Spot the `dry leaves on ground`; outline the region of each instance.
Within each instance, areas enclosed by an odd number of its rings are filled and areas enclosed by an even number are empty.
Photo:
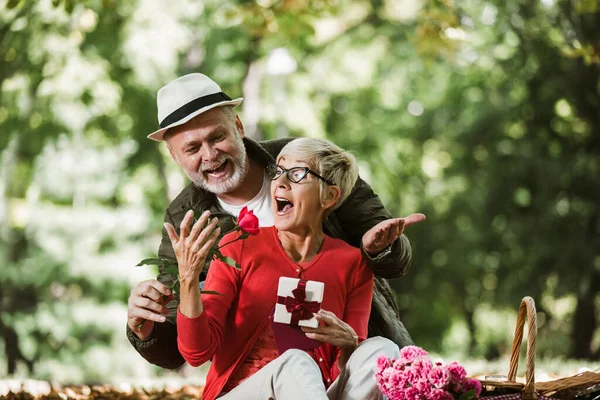
[[[179,389],[164,389],[158,390],[136,389],[129,391],[122,391],[108,385],[100,386],[72,386],[57,388],[51,388],[50,393],[31,393],[25,390],[21,390],[17,392],[11,391],[3,395],[0,395],[0,399],[15,400],[32,400],[36,399],[63,400],[86,400],[90,399],[99,400],[125,399],[130,400],[153,400],[164,399],[169,400],[200,399],[203,387],[194,386],[185,386]]]

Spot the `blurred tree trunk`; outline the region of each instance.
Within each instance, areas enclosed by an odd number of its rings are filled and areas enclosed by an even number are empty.
[[[595,298],[600,288],[600,276],[595,272],[588,284],[583,284],[588,288],[581,290],[578,296],[574,319],[574,323],[572,333],[572,340],[573,344],[572,351],[570,356],[579,359],[598,359],[598,354],[592,353],[591,343],[597,326],[596,309],[594,303]]]
[[[245,58],[247,66],[246,75],[243,84],[244,108],[244,125],[245,133],[248,137],[258,141],[262,140],[262,133],[260,130],[259,125],[261,114],[261,96],[260,92],[261,84],[264,74],[264,69],[260,59],[259,48],[262,37],[255,35],[251,41],[252,44]]]
[[[592,345],[593,338],[598,325],[597,317],[597,313],[595,301],[597,296],[600,291],[600,273],[591,266],[583,267],[581,268],[592,269],[591,276],[583,274],[577,295],[577,305],[575,311],[572,331],[571,335],[573,344],[570,356],[579,359],[599,359],[599,352],[593,352]],[[590,219],[589,226],[589,230],[592,235],[599,220],[596,214]]]
[[[464,311],[465,318],[469,331],[469,335],[468,354],[475,354],[476,348],[476,325],[474,319],[474,312],[465,308]]]
[[[3,166],[8,167],[3,172],[2,190],[0,190],[0,199],[5,213],[0,236],[0,242],[6,250],[0,261],[5,268],[15,268],[18,263],[24,259],[28,248],[28,240],[23,230],[11,225],[11,211],[9,197],[5,194],[11,186],[11,181],[16,178],[16,167],[18,160],[20,136],[16,135],[11,141],[3,156]],[[33,361],[26,358],[21,352],[17,332],[2,319],[3,312],[0,312],[0,336],[4,342],[8,375],[13,375],[16,371],[18,361],[24,361],[31,374],[33,369]],[[0,290],[0,304],[7,306],[7,310],[0,309],[0,311],[5,311],[9,314],[20,308],[19,304],[29,305],[32,297],[35,304],[35,293],[27,293],[27,290],[21,291],[10,285],[1,285]]]

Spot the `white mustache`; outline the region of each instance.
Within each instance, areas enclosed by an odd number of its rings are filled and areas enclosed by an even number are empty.
[[[220,156],[216,161],[209,163],[202,164],[200,167],[200,171],[198,172],[203,172],[209,170],[213,170],[221,166],[222,164],[230,159],[230,157],[224,156]]]

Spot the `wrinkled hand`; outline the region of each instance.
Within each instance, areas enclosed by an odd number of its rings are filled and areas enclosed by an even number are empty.
[[[165,285],[156,280],[148,280],[140,283],[131,290],[128,302],[128,326],[140,339],[144,339],[149,336],[153,328],[154,322],[165,322],[169,310],[165,305],[174,298],[170,289]]]
[[[375,255],[379,253],[400,237],[407,227],[414,224],[425,220],[425,215],[420,213],[416,214],[412,214],[404,218],[394,218],[383,221],[376,225],[364,234],[362,240],[363,247],[366,252],[371,255]]]
[[[191,209],[186,214],[180,225],[180,235],[178,236],[174,226],[168,223],[164,225],[172,244],[178,263],[180,282],[192,280],[198,281],[211,247],[217,240],[221,229],[217,225],[218,220],[216,217],[209,221],[210,215],[210,211],[205,211],[190,230],[190,225],[193,220],[194,214]]]
[[[355,349],[358,345],[358,336],[352,327],[345,322],[341,320],[332,312],[321,309],[318,313],[315,314],[316,319],[323,324],[317,328],[301,327],[307,337],[316,340],[323,342],[342,348]]]

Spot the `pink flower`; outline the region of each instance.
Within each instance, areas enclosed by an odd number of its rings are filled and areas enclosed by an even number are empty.
[[[426,397],[422,396],[422,395],[416,387],[413,386],[408,388],[404,391],[404,393],[406,400],[426,400]]]
[[[377,384],[381,392],[382,393],[387,396],[390,397],[390,393],[389,391],[386,383],[379,379],[377,379]]]
[[[395,360],[394,362],[393,360],[393,367],[398,370],[404,370],[406,366],[406,365],[403,361],[399,360]]]
[[[382,371],[386,368],[390,366],[390,361],[383,355],[382,355],[378,357],[376,365],[378,371]]]
[[[481,394],[482,388],[481,382],[478,380],[473,378],[469,378],[464,380],[462,384],[463,386],[463,390],[465,393],[471,391],[471,390],[475,390],[475,395],[473,396],[478,396]]]
[[[238,222],[237,224],[242,231],[248,233],[252,235],[257,235],[259,232],[259,222],[258,218],[254,215],[253,211],[248,211],[247,207],[243,207],[239,214],[238,218]]]
[[[381,392],[391,400],[451,400],[473,390],[473,395],[469,396],[469,400],[479,398],[481,391],[481,383],[475,379],[466,379],[466,372],[464,368],[455,362],[445,366],[440,362],[433,363],[429,358],[426,351],[416,346],[409,346],[402,349],[398,359],[391,359],[381,356],[377,359],[377,367],[375,373],[377,384]]]
[[[426,351],[421,348],[417,346],[405,346],[407,347],[403,347],[400,351],[400,360],[405,363],[410,363],[416,358],[422,356],[427,356],[428,354]]]
[[[391,400],[406,400],[405,389],[391,388],[386,395]]]
[[[407,384],[408,383],[406,374],[401,371],[396,370],[392,370],[395,371],[390,377],[389,382],[390,386],[394,387],[395,388],[404,388]]]
[[[384,387],[388,389],[392,387],[391,380],[396,371],[392,368],[386,368],[385,370],[380,373],[376,373],[376,377],[380,386]]]
[[[429,382],[425,379],[418,381],[414,386],[424,398],[429,399],[429,397],[430,393],[433,388]]]
[[[420,371],[411,366],[406,368],[405,369],[405,370],[401,372],[405,375],[407,381],[410,385],[414,385],[419,381],[422,379],[421,376]]]
[[[437,367],[432,368],[429,374],[428,378],[434,387],[438,388],[442,388],[449,383],[450,379],[450,373],[446,367],[441,367],[435,366]]]
[[[453,396],[447,392],[441,389],[433,389],[430,393],[428,399],[431,400],[453,400]]]
[[[451,380],[456,383],[459,383],[463,381],[467,375],[465,369],[456,362],[453,362],[447,366],[449,372],[451,377]]]
[[[422,356],[415,358],[411,366],[411,367],[420,378],[424,379],[428,379],[428,375],[432,368],[431,362],[428,357]]]

